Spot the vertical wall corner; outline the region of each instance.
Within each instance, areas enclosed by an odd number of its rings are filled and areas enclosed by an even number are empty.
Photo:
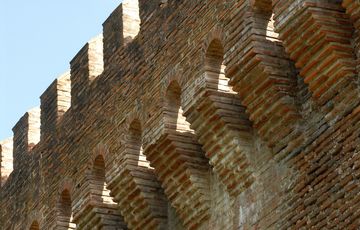
[[[41,96],[41,140],[44,140],[56,133],[56,129],[58,125],[60,119],[70,106],[71,99],[71,95],[70,70],[60,76],[55,80],[53,82]]]
[[[12,137],[1,141],[0,142],[0,187],[2,187],[5,183],[7,179],[13,170],[13,141]]]
[[[139,4],[137,0],[124,0],[112,13],[103,24],[104,48],[104,62],[105,68],[109,66],[111,62],[110,60],[113,55],[117,49],[123,46],[129,42],[140,32],[140,27]]]
[[[101,34],[88,42],[77,54],[70,63],[71,71],[70,70],[71,76],[70,75],[71,83],[71,107],[75,108],[82,105],[88,95],[89,86],[91,81],[93,80],[102,73],[104,68],[103,49],[103,38]]]
[[[139,5],[138,1],[134,0],[124,0],[122,4],[122,14],[123,32],[124,42],[126,42],[126,39],[131,39],[135,37],[139,32],[140,28]]]
[[[103,35],[99,35],[89,41],[88,44],[88,61],[89,61],[88,65],[89,71],[89,80],[91,81],[101,74],[102,73],[104,69],[103,50]]]
[[[14,135],[13,138],[13,167],[16,171],[27,159],[27,157],[32,148],[39,142],[40,138],[40,108],[34,108],[30,110],[22,117],[20,119],[14,127],[13,130]]]

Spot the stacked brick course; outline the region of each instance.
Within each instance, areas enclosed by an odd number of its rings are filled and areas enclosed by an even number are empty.
[[[356,229],[360,227],[359,177],[360,173],[359,143],[360,113],[358,78],[359,16],[359,5],[358,1],[287,0],[201,1],[125,0],[103,24],[103,34],[89,41],[70,62],[71,70],[55,80],[41,96],[41,106],[26,113],[14,127],[13,145],[10,139],[1,142],[0,229],[205,229]]]
[[[12,154],[13,154],[12,148],[13,148],[12,138],[9,138],[0,142],[0,158],[1,156],[0,163],[1,168],[0,173],[0,186],[2,186],[6,181],[13,169],[13,158]]]

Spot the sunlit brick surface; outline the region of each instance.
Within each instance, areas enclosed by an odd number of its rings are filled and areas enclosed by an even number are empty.
[[[1,151],[0,229],[10,230],[37,229],[128,229],[171,230],[296,229],[360,229],[359,179],[360,171],[360,133],[359,54],[359,1],[290,0],[201,1],[197,0],[172,1],[168,0],[124,0],[103,24],[103,34],[88,41],[70,62],[70,70],[57,78],[40,97],[42,105],[25,113],[13,127],[14,137],[0,142]]]

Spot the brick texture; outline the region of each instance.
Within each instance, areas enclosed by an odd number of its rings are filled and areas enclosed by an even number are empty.
[[[205,1],[129,0],[118,6],[103,24],[103,34],[88,41],[70,62],[70,70],[56,79],[41,96],[40,109],[33,109],[25,113],[13,127],[14,137],[1,142],[0,229],[157,229],[161,230],[304,229],[360,229],[360,211],[359,192],[360,159],[359,154],[360,106],[358,80],[359,58],[359,1],[283,0]]]
[[[6,181],[13,169],[13,145],[12,138],[10,138],[0,142],[0,157],[1,155],[0,164],[1,168],[0,173],[0,185],[2,186]]]

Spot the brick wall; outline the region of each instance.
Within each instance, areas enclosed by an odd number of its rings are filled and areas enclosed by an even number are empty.
[[[126,1],[116,9],[103,24],[103,35],[89,41],[72,60],[70,73],[66,73],[53,82],[41,97],[41,112],[33,110],[25,114],[14,128],[14,169],[1,188],[0,226],[4,229],[51,229],[71,228],[86,229],[90,227],[128,229],[317,229],[326,228],[359,229],[359,136],[360,116],[358,78],[358,4],[354,1],[292,1],[288,0],[204,1],[159,1]],[[2,166],[11,159],[2,141],[1,178],[9,174]]]

